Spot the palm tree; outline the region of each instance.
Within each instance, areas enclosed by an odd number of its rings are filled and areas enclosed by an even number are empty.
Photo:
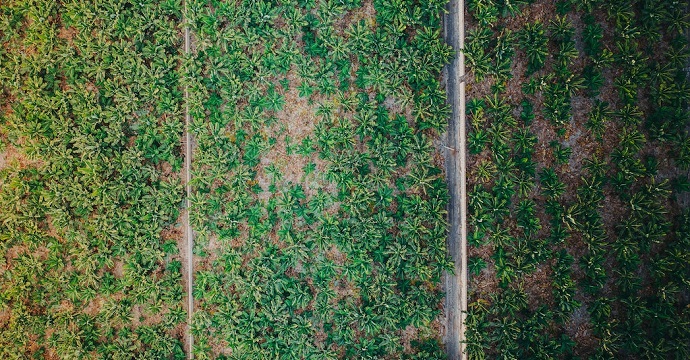
[[[478,22],[481,27],[490,27],[498,20],[499,10],[493,0],[475,0],[468,2],[468,9],[470,12]]]
[[[468,136],[468,148],[471,154],[479,154],[484,150],[485,146],[488,141],[488,134],[482,129],[477,129],[477,130],[470,132]]]
[[[519,44],[526,54],[528,62],[527,74],[531,74],[543,68],[548,54],[547,50],[548,38],[541,22],[527,23],[524,28],[519,34]]]
[[[485,76],[491,72],[491,62],[490,55],[481,47],[469,41],[468,44],[463,51],[465,55],[466,63],[474,75],[475,81],[479,82],[484,80]]]
[[[608,103],[597,100],[596,99],[588,116],[588,120],[586,123],[586,125],[591,132],[592,132],[596,139],[601,140],[605,130],[606,130],[606,125],[609,120],[613,114],[609,107]]]
[[[487,264],[482,258],[476,257],[471,257],[468,263],[468,269],[470,273],[476,275],[474,276],[478,276],[481,272],[487,265]]]

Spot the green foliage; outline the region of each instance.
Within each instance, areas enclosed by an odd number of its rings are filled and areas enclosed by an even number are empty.
[[[490,26],[494,24],[498,19],[499,9],[495,1],[491,0],[472,0],[468,2],[468,8],[470,12],[481,26]]]
[[[682,173],[689,163],[688,118],[687,39],[676,31],[687,26],[686,4],[657,1],[555,1],[555,7],[541,1],[519,17],[522,23],[500,17],[501,1],[469,2],[466,57],[474,78],[468,79],[468,146],[469,152],[468,243],[475,248],[468,265],[476,277],[471,281],[467,321],[467,347],[470,358],[632,358],[636,357],[687,358],[689,333],[676,330],[688,323],[687,298],[677,296],[688,290],[687,266],[679,266],[676,244],[682,243],[684,218],[671,215],[684,207],[688,181]],[[592,328],[592,336],[573,338],[566,335],[575,323]],[[487,283],[483,271],[488,257],[496,277]]]
[[[481,258],[475,257],[469,259],[468,264],[468,271],[476,276],[478,276],[481,272],[487,265],[485,261]]]
[[[196,310],[192,327],[195,338],[195,358],[220,358],[218,343],[231,349],[233,358],[441,358],[444,350],[432,323],[440,316],[441,290],[439,285],[444,271],[454,271],[445,247],[447,192],[432,142],[444,128],[449,111],[439,78],[443,67],[454,54],[440,38],[440,17],[446,1],[416,2],[375,0],[371,16],[361,1],[245,2],[233,5],[190,2],[196,45],[188,81],[198,95],[189,104],[196,111],[192,131],[195,137],[192,212],[200,263],[195,280]],[[417,334],[409,339],[411,351],[402,347],[400,337],[409,328]],[[294,46],[294,39],[302,39],[304,47]]]
[[[519,43],[527,57],[527,75],[531,74],[542,69],[544,67],[548,53],[548,38],[545,30],[543,24],[539,22],[525,24],[524,29],[520,32],[519,39]]]
[[[3,24],[0,74],[7,103],[0,114],[0,132],[16,155],[13,165],[0,169],[0,218],[0,247],[7,266],[0,289],[0,304],[8,319],[0,328],[0,358],[31,358],[56,357],[68,359],[87,357],[120,358],[185,358],[176,329],[185,318],[165,317],[179,307],[182,299],[180,264],[174,237],[169,236],[179,215],[182,189],[178,178],[182,160],[179,154],[182,121],[177,26],[181,21],[179,4],[152,2],[111,4],[35,2],[30,5],[13,1],[4,3],[0,15]]]

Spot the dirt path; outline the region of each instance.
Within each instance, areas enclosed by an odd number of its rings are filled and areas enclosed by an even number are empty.
[[[458,54],[446,68],[447,72],[446,83],[449,103],[452,110],[447,132],[447,147],[445,151],[446,167],[450,198],[448,213],[450,229],[448,240],[448,249],[455,265],[455,274],[446,274],[445,278],[447,326],[445,337],[446,349],[449,359],[468,359],[465,350],[465,329],[464,324],[467,308],[466,209],[465,99],[464,66],[464,54],[459,51],[464,45],[464,0],[451,0],[447,6],[448,13],[444,20],[444,36],[447,42],[456,50]]]
[[[185,111],[185,145],[185,189],[186,193],[185,206],[187,214],[185,224],[187,282],[187,333],[188,359],[193,359],[193,337],[191,331],[192,316],[194,308],[193,298],[193,232],[191,227],[189,214],[191,191],[191,184],[192,138],[191,134],[189,130],[191,119],[188,98],[189,100],[189,93],[188,86],[185,85],[184,93]],[[191,42],[190,37],[190,31],[187,25],[185,25],[184,32],[184,53],[189,55]],[[186,1],[184,5],[183,22],[187,14],[187,5]]]

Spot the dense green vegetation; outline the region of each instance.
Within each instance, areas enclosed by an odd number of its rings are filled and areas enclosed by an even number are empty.
[[[0,9],[0,358],[182,359],[187,311],[182,284],[183,210],[181,136],[185,131],[183,107],[190,106],[193,146],[190,221],[195,232],[194,269],[193,356],[198,359],[349,358],[424,359],[444,358],[441,275],[453,269],[446,250],[448,196],[438,149],[449,111],[439,75],[454,53],[440,38],[444,0],[283,0],[269,1],[161,0],[91,2],[7,0]],[[471,359],[690,359],[690,178],[688,1],[640,0],[537,0],[523,1],[467,0],[468,102],[470,293],[467,348]],[[191,29],[191,53],[183,54],[182,28]]]
[[[152,1],[123,2],[44,1],[3,1],[0,7],[0,85],[0,134],[4,161],[0,170],[0,359],[56,358],[159,359],[184,358],[181,329],[185,320],[176,239],[163,233],[172,233],[181,199],[179,142],[183,127],[181,119],[178,64],[180,10],[175,3]]]
[[[470,291],[468,350],[471,359],[623,358],[690,359],[690,215],[687,202],[690,137],[688,131],[690,90],[688,78],[687,2],[655,0],[591,0],[529,1],[530,5],[488,0],[470,0],[466,55],[471,78],[468,93],[470,167],[469,206],[472,281]]]
[[[184,13],[181,1],[104,1],[10,1],[0,4],[0,154],[0,358],[44,358],[167,359],[184,357],[185,325],[181,246],[183,96],[181,88],[188,87],[194,142],[190,220],[195,231],[194,356],[199,359],[336,358],[443,358],[440,274],[452,267],[445,250],[447,192],[434,142],[444,128],[448,112],[439,73],[453,54],[440,38],[443,1],[187,1]],[[183,56],[182,26],[191,27],[192,54]]]
[[[195,42],[193,56],[185,63],[189,71],[196,144],[194,156],[192,221],[197,237],[195,253],[199,256],[194,295],[199,309],[194,313],[195,358],[313,358],[443,358],[440,336],[441,295],[440,278],[443,270],[452,268],[445,251],[447,191],[432,142],[444,128],[448,111],[439,81],[441,67],[450,59],[451,49],[440,40],[440,11],[445,1],[422,2],[300,1],[284,0],[277,4],[261,1],[246,1],[236,4],[200,1],[188,3]]]

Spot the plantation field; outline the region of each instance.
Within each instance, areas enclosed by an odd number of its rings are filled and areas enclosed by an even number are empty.
[[[690,357],[690,219],[687,204],[689,154],[688,117],[688,2],[676,1],[528,1],[529,5],[497,1],[468,0],[466,63],[468,68],[467,101],[468,130],[469,306],[467,329],[469,358],[484,359],[572,358],[587,359],[686,359]]]
[[[452,267],[446,248],[448,197],[438,149],[449,111],[439,74],[453,53],[440,37],[443,1],[417,3],[377,1],[169,1],[147,0],[134,2],[11,1],[0,4],[0,77],[2,84],[0,131],[2,158],[0,165],[0,359],[40,358],[177,359],[193,356],[198,359],[387,358],[431,359],[444,357],[441,275]],[[190,182],[186,185],[185,146],[192,146]],[[187,252],[186,224],[194,230],[193,255]],[[187,299],[187,274],[193,274],[193,299]],[[189,52],[184,46],[185,26],[191,35]],[[185,125],[186,109],[192,121]]]
[[[161,358],[184,358],[182,349],[186,311],[182,304],[181,263],[177,243],[183,186],[178,176],[182,162],[179,151],[182,131],[179,59],[179,7],[151,2],[137,8],[126,4],[112,5],[43,1],[11,1],[0,4],[0,84],[0,134],[3,153],[0,174],[0,359]]]
[[[441,271],[452,268],[445,251],[447,192],[434,142],[446,124],[447,108],[438,75],[452,53],[439,36],[441,2],[414,5],[412,12],[401,7],[403,3],[347,1],[340,3],[303,1],[271,6],[267,3],[223,4],[189,3],[194,44],[189,66],[194,142],[193,194],[190,212],[196,239],[195,297],[198,305],[192,325],[196,357],[233,356],[248,358],[441,358]]]
[[[87,1],[6,0],[0,3],[0,359],[451,359],[462,341],[468,359],[690,359],[690,41],[690,2],[659,0],[456,1],[372,0],[145,0]],[[466,150],[453,139],[466,120]],[[449,44],[465,33],[461,58]],[[463,284],[469,287],[467,298],[453,295]],[[466,185],[467,196],[458,198],[456,186]],[[467,314],[454,313],[466,300]],[[455,240],[467,239],[467,250]],[[465,340],[453,338],[464,329]]]

